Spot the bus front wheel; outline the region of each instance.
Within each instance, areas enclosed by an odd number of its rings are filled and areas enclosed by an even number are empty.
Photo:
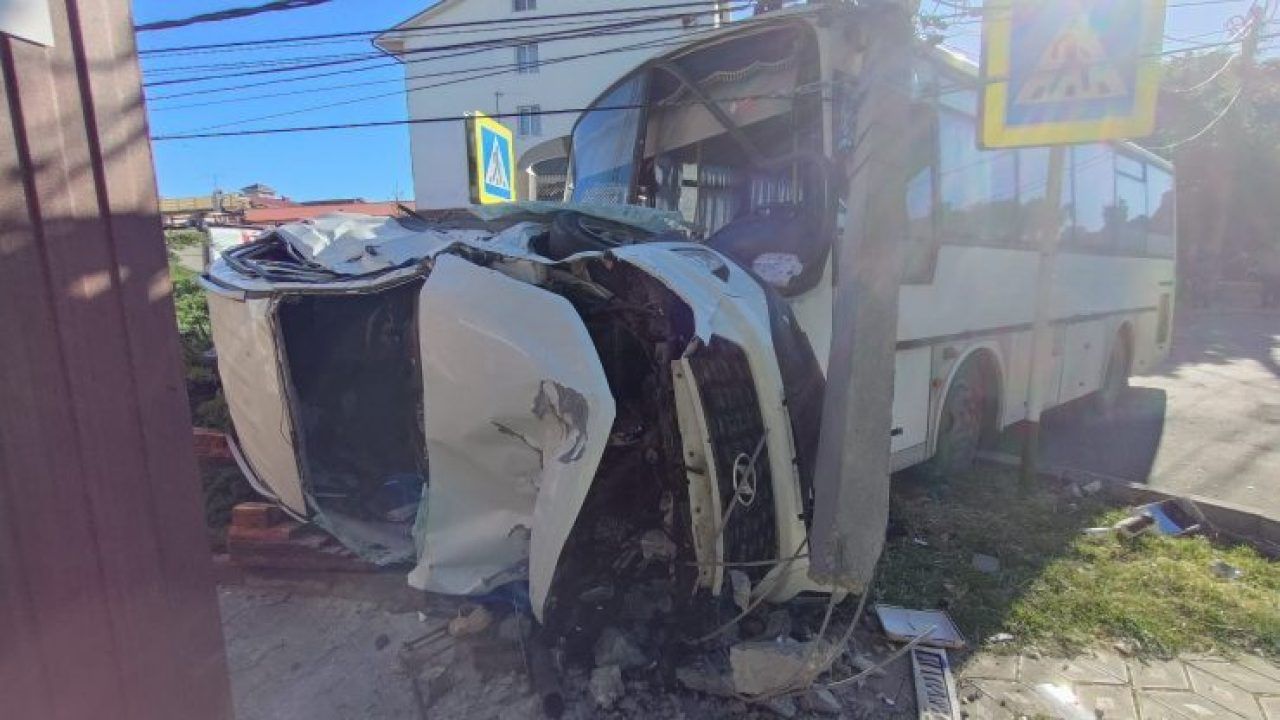
[[[980,362],[970,357],[957,372],[948,390],[939,418],[935,454],[920,467],[924,477],[931,481],[939,482],[966,471],[972,466],[984,437],[988,400],[988,383]]]

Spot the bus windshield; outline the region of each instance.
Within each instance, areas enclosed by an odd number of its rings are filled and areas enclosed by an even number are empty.
[[[628,202],[642,116],[646,73],[640,72],[622,82],[596,103],[595,108],[585,112],[573,131],[570,166],[570,199],[576,202],[614,204],[624,204]]]

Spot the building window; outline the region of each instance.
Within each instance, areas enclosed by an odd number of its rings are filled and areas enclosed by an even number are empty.
[[[512,4],[513,12],[517,12],[532,11],[537,9],[537,0],[512,0]]]
[[[538,47],[537,43],[526,43],[516,46],[516,68],[518,73],[523,74],[538,73]]]
[[[542,119],[540,105],[522,105],[517,107],[518,117],[518,136],[539,136],[542,134],[541,117]]]

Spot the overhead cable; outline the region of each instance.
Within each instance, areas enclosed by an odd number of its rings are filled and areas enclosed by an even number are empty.
[[[267,13],[293,10],[325,4],[332,0],[277,0],[260,5],[231,8],[178,19],[167,20],[135,25],[134,32],[144,32],[171,29],[198,24],[231,20]]]

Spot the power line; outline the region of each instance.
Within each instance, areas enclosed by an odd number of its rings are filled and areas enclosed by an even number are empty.
[[[203,88],[180,92],[149,96],[148,100],[153,101],[237,91],[251,88],[275,85],[371,71],[396,65],[395,60],[378,66],[355,68],[344,68],[294,77],[276,78],[249,83],[241,82],[230,85],[211,88]],[[452,53],[447,53],[416,61],[421,62],[455,58],[496,49],[482,44],[476,47]],[[635,34],[635,30],[624,30],[610,31],[590,28],[590,37],[601,36]],[[744,20],[733,23],[736,28],[758,20]],[[674,29],[672,28],[649,29],[649,32]],[[692,34],[699,31],[687,31]],[[715,30],[720,28],[709,28]]]
[[[617,31],[609,34],[626,34],[630,32],[653,32],[636,26],[677,20],[688,14],[678,14],[634,19],[602,24],[594,27],[571,30],[558,30],[546,33],[468,41],[407,51],[400,55],[405,56],[472,48],[495,49],[535,42],[545,42],[592,37],[604,31]],[[381,52],[364,58],[329,60],[305,64],[289,68],[268,68],[238,73],[242,76],[252,76],[337,66],[383,59]],[[224,74],[191,77],[144,82],[143,87],[150,87],[183,84],[226,78]]]
[[[405,89],[354,98],[248,118],[202,127],[198,131],[215,129],[275,118],[295,115],[404,94],[408,94],[495,76],[518,72],[525,66],[516,63],[498,68],[481,67],[412,76],[404,78]],[[536,63],[538,67],[611,54],[646,49],[684,45],[693,33],[684,32],[681,37],[648,41],[608,49],[552,58]],[[407,87],[410,80],[461,74],[466,72],[475,73],[465,77],[414,87]]]
[[[1243,94],[1243,87],[1237,90],[1226,104],[1214,118],[1200,130],[1191,136],[1179,141],[1165,145],[1148,147],[1147,149],[1154,151],[1165,151],[1172,150],[1194,141],[1205,135],[1223,119]]]
[[[361,38],[390,33],[400,36],[443,29],[492,25],[510,25],[525,19],[501,18],[436,24],[426,28],[415,28],[395,29],[381,28],[368,30],[272,38],[156,48],[138,51],[139,56],[195,50],[226,48],[240,48],[248,46],[269,45],[286,42],[343,38]],[[527,21],[576,18],[694,7],[705,7],[717,4],[716,0],[701,0],[694,2],[685,2],[657,5],[635,6],[623,8],[530,16]]]
[[[236,19],[266,13],[292,10],[315,6],[327,3],[332,0],[277,0],[262,5],[233,8],[191,16],[186,18],[160,21],[134,26],[135,32],[143,32],[170,29],[198,24]]]

